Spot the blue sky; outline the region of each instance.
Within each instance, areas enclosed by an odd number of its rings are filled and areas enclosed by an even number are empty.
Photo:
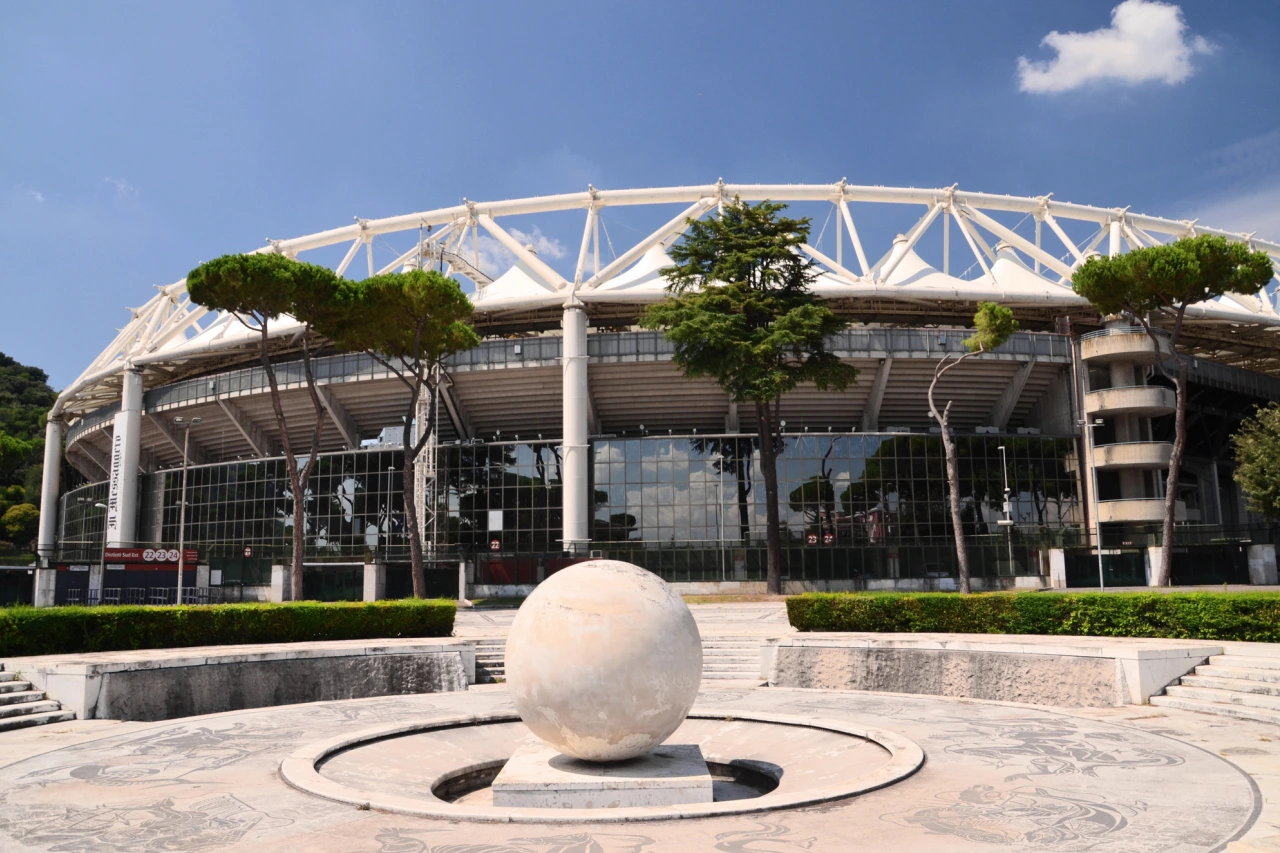
[[[47,369],[56,388],[71,382],[158,284],[176,281],[199,261],[281,238],[457,202],[579,190],[715,182],[832,182],[936,186],[1035,195],[1183,217],[1280,239],[1280,2],[1184,2],[1181,8],[1131,0],[1112,18],[1115,2],[712,3],[312,3],[52,3],[10,5],[0,37],[0,286],[6,307],[0,351]],[[540,224],[552,238],[576,244],[576,228],[551,220]]]

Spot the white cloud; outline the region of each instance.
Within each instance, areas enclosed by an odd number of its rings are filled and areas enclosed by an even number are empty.
[[[1225,195],[1201,203],[1188,218],[1199,219],[1199,224],[1213,228],[1244,233],[1256,233],[1256,237],[1280,243],[1280,181],[1273,181],[1268,185],[1260,187],[1255,185],[1232,195]]]
[[[480,266],[481,271],[494,278],[500,275],[514,265],[514,257],[505,247],[489,235],[481,234],[477,241]],[[530,232],[524,232],[514,228],[507,229],[511,236],[522,245],[532,246],[539,258],[545,261],[559,259],[567,256],[567,250],[564,244],[556,238],[547,236],[535,225]],[[471,238],[467,237],[459,251],[468,260],[472,259]]]
[[[1128,85],[1157,81],[1172,85],[1183,82],[1194,73],[1192,56],[1211,53],[1216,47],[1203,37],[1190,34],[1179,6],[1152,0],[1125,0],[1112,10],[1110,26],[1084,33],[1051,31],[1042,41],[1042,45],[1057,52],[1054,59],[1039,61],[1018,57],[1020,90],[1039,94],[1063,92],[1096,83],[1113,82]]]
[[[44,203],[45,198],[40,191],[33,189],[26,189],[25,194],[37,203],[40,204]]]
[[[104,182],[114,187],[117,198],[122,199],[133,198],[139,196],[139,191],[124,178],[105,177]]]

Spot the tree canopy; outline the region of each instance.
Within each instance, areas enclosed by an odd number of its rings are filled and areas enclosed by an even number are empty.
[[[1274,522],[1280,520],[1280,404],[1271,403],[1244,421],[1236,434],[1232,436],[1236,465],[1234,477],[1246,495],[1249,509]]]
[[[857,370],[826,349],[826,340],[847,325],[808,289],[818,275],[816,263],[801,251],[810,233],[810,220],[780,216],[786,205],[765,201],[753,206],[735,198],[718,217],[688,221],[683,239],[669,250],[675,265],[661,270],[668,283],[668,299],[649,307],[639,320],[643,328],[662,329],[674,348],[673,360],[687,378],[712,377],[733,401],[754,404],[766,495],[769,591],[780,592],[780,528],[776,463],[781,422],[777,407],[782,395],[807,382],[822,390],[843,390],[856,379]]]
[[[283,314],[291,314],[306,322],[313,322],[324,314],[324,308],[332,303],[331,295],[338,289],[339,279],[333,271],[323,266],[301,262],[282,255],[265,253],[225,255],[196,267],[187,275],[187,289],[192,301],[209,308],[263,320],[273,319]]]
[[[1274,273],[1272,262],[1267,253],[1250,251],[1246,245],[1214,235],[1202,235],[1110,257],[1093,256],[1072,275],[1073,289],[1105,314],[1131,313],[1139,320],[1152,312],[1170,311],[1229,293],[1254,294],[1268,282]]]
[[[446,355],[478,346],[480,339],[469,322],[473,306],[456,281],[435,270],[412,270],[402,273],[378,275],[354,282],[344,281],[339,289],[337,301],[338,311],[317,321],[316,328],[343,349],[373,351],[387,359],[418,360],[428,368],[439,364]]]

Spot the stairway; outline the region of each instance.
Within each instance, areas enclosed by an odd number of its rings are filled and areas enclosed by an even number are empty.
[[[760,681],[760,637],[708,637],[703,639],[703,680],[745,680]],[[505,679],[505,639],[477,639],[475,643],[476,669],[476,684],[500,683]]]
[[[760,653],[761,639],[757,637],[703,637],[703,680],[745,680],[760,681]]]
[[[1196,666],[1194,674],[1183,676],[1177,684],[1167,687],[1164,695],[1151,697],[1150,701],[1153,706],[1175,708],[1280,725],[1280,649],[1243,645],[1230,649],[1228,654],[1210,657],[1208,665]]]
[[[0,732],[51,723],[62,722],[75,719],[75,712],[65,711],[57,701],[47,699],[44,692],[32,689],[30,682],[19,680],[19,673],[0,670]]]
[[[496,639],[479,639],[475,641],[475,680],[477,684],[499,683],[505,680],[505,637]]]

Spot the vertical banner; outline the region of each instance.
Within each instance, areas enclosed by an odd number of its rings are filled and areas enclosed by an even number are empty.
[[[115,415],[112,441],[111,466],[106,516],[106,546],[118,547],[131,544],[135,541],[135,527],[137,518],[138,470],[140,446],[142,396],[142,374],[135,370],[126,370],[123,375],[122,404],[121,411]]]

